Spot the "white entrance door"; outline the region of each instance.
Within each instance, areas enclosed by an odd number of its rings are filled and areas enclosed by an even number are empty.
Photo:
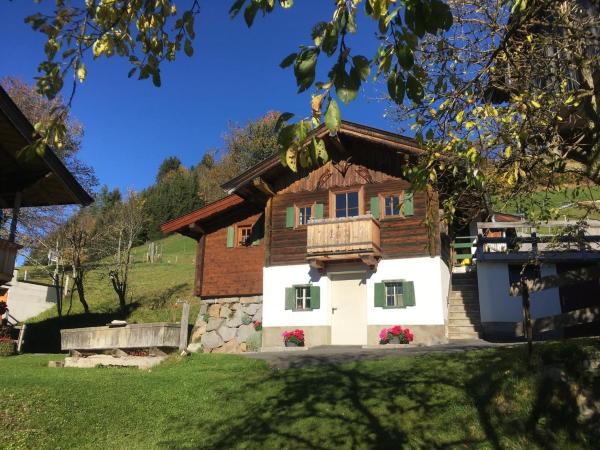
[[[332,315],[331,341],[333,345],[367,345],[367,295],[365,274],[357,273],[347,274],[331,275]]]

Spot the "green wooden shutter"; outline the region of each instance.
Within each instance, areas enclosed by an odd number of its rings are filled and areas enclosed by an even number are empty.
[[[318,286],[312,286],[311,284],[310,288],[311,304],[311,309],[320,309],[320,287]]]
[[[386,304],[385,285],[384,283],[375,283],[374,286],[374,306],[377,307],[385,307]]]
[[[321,219],[323,218],[324,210],[324,205],[320,203],[316,203],[314,206],[314,218],[317,219]]]
[[[415,306],[415,300],[414,283],[411,281],[404,281],[403,284],[403,302],[404,306]]]
[[[287,207],[286,212],[286,227],[289,228],[293,228],[295,224],[295,208],[293,207]]]
[[[370,202],[370,208],[372,216],[377,219],[380,217],[380,203],[379,198],[380,197],[376,196],[375,197],[371,197]]]
[[[227,242],[226,246],[230,248],[234,246],[234,242],[235,230],[233,226],[229,226],[227,229]]]
[[[286,288],[285,289],[285,309],[288,310],[295,310],[295,288],[293,287],[288,287]]]
[[[404,195],[404,215],[407,216],[413,216],[414,214],[414,210],[413,193],[411,192],[405,192]]]

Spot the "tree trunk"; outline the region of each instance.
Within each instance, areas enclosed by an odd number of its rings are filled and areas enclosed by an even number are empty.
[[[85,299],[85,293],[84,288],[83,275],[82,274],[78,274],[78,275],[74,280],[75,285],[78,293],[79,300],[84,308],[84,312],[87,314],[90,312],[89,307]]]

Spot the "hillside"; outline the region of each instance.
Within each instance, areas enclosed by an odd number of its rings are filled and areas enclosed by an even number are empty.
[[[180,235],[173,235],[155,242],[162,247],[162,260],[153,264],[145,262],[148,245],[144,244],[134,249],[134,260],[130,277],[130,287],[128,295],[129,313],[124,317],[118,312],[118,299],[112,287],[106,268],[101,267],[89,272],[86,279],[86,298],[90,306],[91,314],[85,315],[75,291],[73,295],[71,307],[69,312],[69,296],[64,300],[63,316],[60,320],[54,308],[28,321],[28,350],[43,351],[57,351],[59,338],[58,332],[59,328],[70,328],[84,326],[104,325],[114,318],[125,318],[129,323],[137,323],[179,320],[180,310],[176,302],[180,300],[188,300],[192,305],[191,316],[194,320],[199,306],[192,293],[194,276],[194,262],[196,246],[194,240]],[[19,276],[22,276],[27,269],[29,280],[50,283],[50,278],[39,268],[25,266],[19,269]]]

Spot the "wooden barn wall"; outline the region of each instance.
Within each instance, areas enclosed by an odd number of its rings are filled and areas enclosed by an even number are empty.
[[[263,263],[265,246],[264,237],[264,220],[263,213],[258,213],[250,216],[239,218],[234,222],[222,223],[211,232],[205,235],[203,251],[198,251],[197,268],[200,273],[196,273],[196,294],[202,297],[223,297],[262,294]],[[257,229],[252,233],[261,238],[258,245],[250,245],[246,247],[227,247],[227,227],[237,225],[251,225]],[[203,253],[203,258],[200,258],[200,253]],[[201,240],[199,246],[203,244]]]
[[[306,262],[307,233],[305,228],[291,229],[286,227],[286,208],[295,204],[307,204],[315,202],[324,204],[324,216],[328,218],[329,204],[329,189],[333,187],[357,187],[364,186],[364,196],[365,208],[369,209],[369,200],[380,193],[407,190],[411,186],[408,181],[390,176],[382,172],[366,168],[355,163],[347,167],[341,164],[342,172],[331,164],[327,164],[280,190],[273,200],[271,240],[271,265],[301,264]],[[428,231],[423,222],[428,206],[437,211],[438,205],[430,202],[437,202],[437,196],[428,198],[427,192],[414,192],[414,215],[404,218],[380,219],[382,258],[398,258],[422,256],[431,256]],[[434,239],[433,254],[439,254],[439,248]]]

